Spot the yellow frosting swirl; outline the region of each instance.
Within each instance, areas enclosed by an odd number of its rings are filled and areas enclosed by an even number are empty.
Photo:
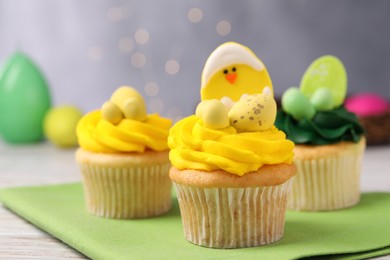
[[[100,110],[97,110],[85,115],[79,122],[76,130],[79,144],[83,149],[94,152],[103,153],[130,152],[144,152],[146,148],[156,151],[163,151],[168,149],[167,142],[168,132],[172,122],[168,118],[163,118],[156,114],[147,115],[147,119],[144,121],[140,121],[129,119],[123,119],[116,125],[113,124],[106,120],[102,119],[102,115]]]
[[[171,128],[168,140],[168,145],[170,149],[170,158],[172,165],[181,170],[186,169],[193,169],[209,171],[221,169],[227,172],[241,176],[247,173],[257,170],[264,165],[268,165],[284,163],[292,163],[294,143],[286,139],[284,132],[280,131],[274,126],[269,130],[258,132],[251,132],[237,133],[236,129],[231,126],[221,129],[212,129],[204,126],[202,120],[195,116],[190,116],[178,122]]]

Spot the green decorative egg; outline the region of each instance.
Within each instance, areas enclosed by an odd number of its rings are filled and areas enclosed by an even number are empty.
[[[318,58],[311,64],[305,72],[301,80],[300,87],[301,90],[304,95],[309,98],[320,88],[326,88],[330,91],[332,99],[333,107],[334,108],[342,105],[345,99],[347,91],[347,76],[345,68],[343,64],[336,56],[327,55]]]
[[[282,97],[281,103],[284,111],[292,116],[297,120],[301,120],[301,119],[305,118],[309,120],[314,116],[316,112],[314,108],[307,97],[296,87],[292,87],[285,91],[285,92]]]
[[[20,52],[17,52],[10,57],[2,67],[0,74],[0,132],[5,141],[12,143],[26,143],[39,141],[43,139],[43,124],[44,116],[51,106],[51,100],[49,90],[46,81],[41,72],[37,67],[27,56]]]
[[[332,95],[328,88],[320,88],[318,89],[317,89],[311,97],[310,100],[310,102],[314,107],[317,111],[328,111],[334,109]]]

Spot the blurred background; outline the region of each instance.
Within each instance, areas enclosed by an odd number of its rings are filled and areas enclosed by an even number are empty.
[[[303,72],[314,59],[325,54],[335,54],[345,63],[349,78],[349,94],[371,91],[390,99],[390,1],[382,0],[369,1],[365,0],[275,0],[249,1],[217,0],[211,1],[153,0],[124,1],[36,0],[32,1],[12,0],[0,0],[0,64],[17,50],[23,51],[34,60],[44,73],[49,83],[54,105],[73,104],[86,112],[100,107],[116,88],[122,85],[130,85],[138,89],[144,96],[150,112],[156,112],[175,119],[192,114],[199,99],[201,73],[207,57],[217,46],[227,41],[240,42],[252,49],[267,67],[272,78],[276,95],[280,96],[287,87],[298,85]]]

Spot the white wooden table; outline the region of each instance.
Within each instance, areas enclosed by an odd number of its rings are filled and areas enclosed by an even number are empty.
[[[79,171],[74,160],[74,154],[75,150],[61,150],[47,143],[42,143],[27,145],[9,145],[0,141],[0,188],[28,185],[39,185],[64,183],[80,181]],[[0,259],[83,259],[84,256],[46,233],[38,229],[13,213],[0,206]],[[361,186],[363,191],[379,191],[390,192],[390,146],[383,146],[379,147],[368,147],[365,154],[362,171],[362,182]],[[390,259],[390,256],[385,256],[380,259]]]

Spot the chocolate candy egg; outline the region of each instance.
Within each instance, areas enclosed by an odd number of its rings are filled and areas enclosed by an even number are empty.
[[[250,95],[244,98],[239,101],[233,106],[229,112],[230,124],[239,132],[245,132],[264,131],[269,129],[273,126],[275,121],[277,108],[276,103],[272,95],[264,94],[253,94],[255,95]]]
[[[17,52],[5,63],[0,74],[0,131],[3,138],[10,143],[23,143],[39,141],[43,138],[43,124],[44,116],[51,106],[51,100],[47,83],[41,72],[31,60],[21,52]]]
[[[289,114],[297,120],[301,120],[301,119],[305,118],[309,120],[314,116],[316,111],[312,105],[307,97],[303,95],[299,89],[295,87],[291,87],[283,94],[281,102],[283,110],[287,113]]]

